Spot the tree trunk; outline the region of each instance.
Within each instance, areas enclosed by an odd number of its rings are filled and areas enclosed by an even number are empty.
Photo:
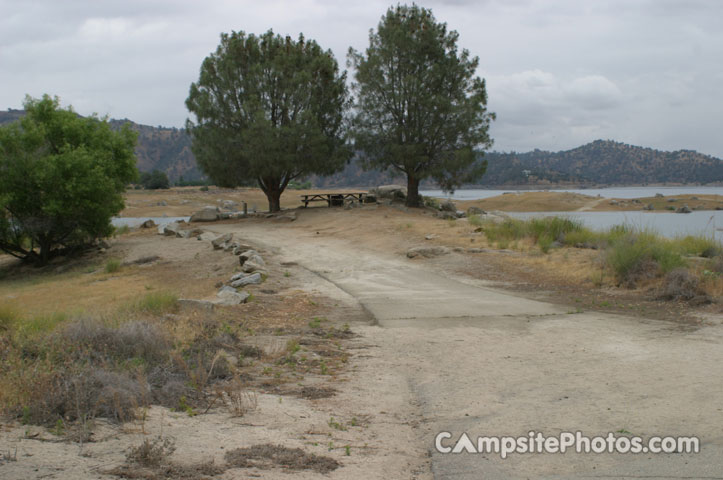
[[[421,207],[422,205],[421,197],[419,194],[419,180],[411,174],[407,174],[407,193],[406,206],[414,208]]]
[[[266,193],[269,205],[269,212],[273,213],[281,211],[280,202],[280,197],[283,191],[276,185],[274,185],[269,187],[268,191]]]

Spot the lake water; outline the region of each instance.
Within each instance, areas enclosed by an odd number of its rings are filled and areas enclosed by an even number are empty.
[[[171,223],[175,221],[185,220],[186,222],[191,218],[187,216],[185,217],[114,217],[111,221],[112,225],[116,227],[127,226],[132,228],[140,226],[144,222],[148,220],[153,220],[158,225]]]
[[[493,190],[479,189],[457,190],[451,197],[440,190],[428,190],[420,191],[421,195],[443,198],[451,198],[455,200],[472,200],[488,198],[500,195],[507,192],[547,191],[554,192],[570,192],[593,196],[600,196],[606,198],[630,198],[653,197],[657,192],[667,196],[686,194],[700,195],[707,194],[723,195],[723,186],[714,187],[704,186],[678,186],[674,187],[622,187],[575,189],[555,189],[517,190],[509,189],[505,190],[497,189]]]
[[[525,219],[543,216],[560,216],[579,220],[592,229],[603,230],[613,226],[622,224],[641,229],[650,229],[668,237],[684,236],[689,234],[711,236],[723,242],[723,211],[695,211],[689,214],[685,214],[639,211],[627,211],[623,212],[509,212],[508,214],[515,218]]]
[[[562,216],[578,219],[590,228],[603,230],[615,225],[624,224],[639,228],[652,229],[665,236],[672,237],[689,234],[715,236],[718,240],[723,241],[723,211],[695,211],[689,214],[679,214],[667,212],[627,211],[619,212],[509,212],[510,216],[523,219],[542,216]],[[489,198],[508,192],[543,191],[560,192],[572,192],[592,196],[600,196],[604,198],[630,198],[651,197],[658,193],[668,196],[685,194],[698,195],[712,194],[723,195],[723,187],[693,186],[680,186],[676,187],[617,187],[593,189],[517,190],[492,190],[480,189],[458,190],[451,197],[440,190],[427,190],[420,192],[422,195],[457,200],[471,200]]]

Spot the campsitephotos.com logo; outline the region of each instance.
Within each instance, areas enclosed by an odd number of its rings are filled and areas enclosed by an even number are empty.
[[[600,454],[605,453],[636,454],[680,453],[699,453],[701,443],[697,437],[652,436],[647,439],[618,432],[611,432],[604,436],[587,437],[581,432],[563,432],[553,436],[546,436],[540,432],[530,431],[526,436],[479,436],[474,440],[465,432],[455,439],[452,433],[444,431],[435,436],[435,450],[443,454],[475,453],[480,454],[497,454],[503,459],[512,454],[550,453],[551,454],[571,452]]]

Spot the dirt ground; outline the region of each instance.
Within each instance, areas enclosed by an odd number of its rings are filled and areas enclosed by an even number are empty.
[[[656,300],[653,290],[625,290],[597,284],[598,252],[582,249],[559,249],[546,256],[524,246],[515,251],[492,249],[466,220],[443,221],[426,212],[395,206],[371,205],[350,210],[321,208],[298,209],[296,222],[280,223],[271,217],[206,223],[200,228],[217,233],[227,233],[254,246],[269,263],[268,280],[248,289],[254,300],[244,305],[214,308],[213,316],[245,330],[260,353],[245,379],[257,406],[238,418],[222,403],[194,416],[153,405],[136,421],[119,426],[97,420],[90,442],[79,444],[41,427],[29,427],[7,418],[0,425],[0,477],[11,479],[40,478],[115,478],[132,448],[159,437],[173,439],[176,450],[168,455],[176,469],[159,478],[221,478],[313,478],[476,478],[486,470],[486,478],[533,478],[537,469],[550,476],[581,473],[584,458],[538,458],[501,463],[491,458],[444,457],[432,452],[432,435],[441,429],[512,434],[533,427],[551,432],[576,425],[597,432],[610,427],[644,434],[689,431],[703,435],[713,453],[721,451],[715,427],[720,413],[712,400],[723,387],[705,372],[715,364],[722,320],[720,302],[700,307]],[[153,230],[136,230],[113,239],[110,248],[34,271],[1,258],[0,302],[27,315],[68,314],[119,309],[147,291],[173,291],[183,298],[212,300],[220,283],[239,270],[237,258],[202,241],[161,236]],[[187,188],[161,192],[129,192],[125,216],[186,216],[200,206],[231,200],[263,205],[259,190],[224,191]],[[678,468],[677,460],[653,461],[654,469],[603,456],[594,463],[615,477]],[[408,248],[429,245],[449,246],[451,254],[423,260],[406,258]],[[310,361],[291,367],[279,362],[290,339],[298,342]],[[284,455],[300,456],[274,447],[303,450],[306,463],[290,463]],[[123,265],[116,273],[103,270],[108,259],[119,259]],[[295,207],[299,192],[286,192],[281,204]],[[208,314],[192,309],[176,313],[185,319]],[[335,470],[321,468],[332,460],[340,464]],[[698,413],[678,414],[676,409],[689,409]],[[544,421],[539,413],[543,408],[550,412]],[[605,405],[618,406],[605,415]],[[565,367],[558,369],[562,350]]]

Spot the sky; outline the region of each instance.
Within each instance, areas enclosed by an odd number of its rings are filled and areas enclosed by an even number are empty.
[[[478,75],[487,80],[488,108],[498,115],[491,129],[495,151],[566,150],[600,138],[665,150],[689,149],[723,158],[723,0],[431,0],[417,4],[431,9],[437,20],[460,33],[459,45],[480,58]],[[63,106],[71,105],[79,113],[130,119],[141,124],[182,127],[189,114],[184,105],[191,83],[197,81],[202,60],[217,48],[220,32],[241,31],[260,34],[268,30],[295,37],[301,32],[332,51],[344,70],[349,46],[361,51],[367,47],[369,32],[393,3],[375,0],[353,1],[311,0],[203,0],[0,0],[0,109],[21,108],[26,93],[36,98],[45,93],[59,96]]]

